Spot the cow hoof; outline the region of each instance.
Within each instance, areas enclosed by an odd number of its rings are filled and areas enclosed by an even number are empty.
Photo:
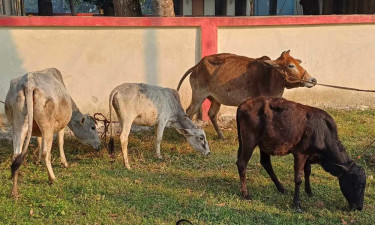
[[[251,196],[248,194],[243,194],[244,201],[245,200],[252,200]]]
[[[63,168],[68,168],[69,164],[67,162],[63,163],[65,162],[60,163],[62,164]]]
[[[160,160],[162,160],[164,158],[161,156],[155,156]]]
[[[55,177],[54,179],[49,179],[49,184],[50,186],[53,185],[56,181]]]
[[[125,167],[127,170],[131,170],[131,167],[129,165],[125,165]]]
[[[15,199],[13,200],[18,200],[19,196],[18,192],[16,191],[12,191],[11,194],[11,198]]]
[[[315,195],[311,192],[307,192],[308,197],[313,197]]]
[[[282,187],[281,188],[277,188],[280,193],[282,194],[286,194],[286,190]]]
[[[225,140],[225,136],[219,135],[218,138],[220,140]]]
[[[303,213],[303,210],[299,207],[297,207],[296,210],[298,213]]]

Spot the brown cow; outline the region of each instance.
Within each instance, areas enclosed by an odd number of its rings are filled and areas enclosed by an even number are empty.
[[[282,53],[278,59],[272,60],[266,56],[256,59],[226,53],[207,56],[202,59],[199,63],[186,72],[180,81],[177,89],[178,91],[184,79],[191,73],[190,80],[192,91],[192,100],[186,112],[190,118],[196,113],[203,101],[207,98],[211,101],[211,105],[208,114],[220,138],[225,138],[217,123],[217,117],[221,104],[232,106],[238,106],[241,102],[250,97],[264,96],[273,97],[282,97],[285,88],[308,87],[313,87],[313,84],[292,79],[291,77],[302,78],[311,82],[316,83],[316,79],[311,77],[307,71],[299,65],[300,60],[295,59],[289,55],[290,50]]]
[[[283,193],[284,188],[277,178],[272,168],[270,159],[270,155],[284,155],[292,153],[294,157],[295,187],[294,198],[294,203],[298,211],[301,211],[299,193],[303,172],[305,176],[305,191],[310,196],[312,195],[309,178],[311,171],[311,163],[318,163],[322,166],[324,170],[330,173],[334,176],[338,177],[341,191],[349,203],[350,208],[361,210],[363,206],[364,193],[366,182],[366,175],[363,168],[355,164],[346,152],[345,148],[338,139],[336,124],[330,115],[320,109],[288,101],[282,98],[271,98],[260,97],[256,98],[251,98],[241,103],[237,110],[237,123],[239,146],[237,164],[241,185],[241,191],[244,198],[248,199],[249,195],[246,185],[246,167],[255,147],[259,145],[260,153],[260,162],[269,175],[279,191]]]

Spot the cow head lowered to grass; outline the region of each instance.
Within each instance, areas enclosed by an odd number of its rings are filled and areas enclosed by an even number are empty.
[[[339,178],[340,189],[348,202],[351,209],[362,210],[363,206],[366,177],[364,169],[356,164],[349,156],[338,138],[337,129],[336,125],[332,117],[323,110],[289,101],[282,98],[270,98],[260,97],[258,98],[250,98],[242,103],[238,108],[237,113],[237,123],[239,146],[237,164],[241,186],[241,191],[244,198],[249,199],[249,194],[246,185],[246,167],[256,146],[259,146],[261,157],[260,162],[280,192],[285,192],[284,188],[277,178],[272,168],[270,159],[270,155],[284,155],[292,153],[294,157],[295,190],[294,195],[294,203],[298,211],[301,211],[299,192],[303,174],[305,175],[305,190],[308,195],[312,195],[309,178],[311,171],[311,163],[318,163],[322,166],[324,170]]]

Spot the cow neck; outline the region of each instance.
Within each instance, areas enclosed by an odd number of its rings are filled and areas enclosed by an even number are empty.
[[[67,126],[72,130],[74,129],[73,122],[74,121],[79,121],[82,117],[83,114],[80,111],[75,103],[73,99],[71,99],[72,109],[72,115],[70,120]]]
[[[271,95],[276,97],[280,97],[283,95],[286,85],[285,75],[279,70],[276,68],[272,68],[271,76],[269,79],[270,82],[269,87],[270,87],[269,91],[274,93],[269,93],[271,97]],[[271,82],[273,80],[276,82]]]
[[[341,168],[347,168],[349,171],[354,164],[354,161],[350,158],[345,149],[340,142],[337,145],[332,148],[329,149],[330,152],[328,152],[325,154],[321,154],[320,159],[320,163],[324,170],[337,177],[340,178],[345,172],[346,171]]]
[[[183,129],[195,129],[197,128],[195,124],[186,116],[182,117],[177,118],[174,122],[172,122],[171,126],[178,130]]]

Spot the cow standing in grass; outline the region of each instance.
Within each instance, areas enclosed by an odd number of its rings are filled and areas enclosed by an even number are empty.
[[[7,118],[13,129],[13,149],[14,147],[13,162],[11,168],[13,181],[12,196],[17,197],[18,193],[17,186],[18,170],[24,159],[27,152],[31,136],[37,136],[39,147],[44,158],[48,173],[51,184],[55,179],[51,164],[51,150],[54,133],[58,133],[58,137],[61,161],[64,166],[68,166],[64,153],[63,146],[64,128],[68,125],[78,139],[83,143],[91,146],[95,148],[99,148],[100,142],[95,126],[95,123],[89,115],[82,114],[66,90],[60,71],[54,68],[51,68],[40,71],[28,73],[11,81],[9,90],[6,97],[5,106],[5,110]]]
[[[270,159],[270,155],[284,155],[292,153],[294,157],[294,178],[295,184],[294,203],[298,211],[301,211],[299,192],[303,174],[305,175],[305,190],[308,195],[312,195],[309,178],[311,171],[311,163],[318,163],[322,166],[324,170],[337,177],[339,181],[340,189],[347,200],[351,209],[361,210],[363,206],[364,194],[366,182],[366,175],[363,168],[355,164],[346,152],[345,148],[338,139],[337,128],[335,123],[331,116],[324,111],[320,109],[303,105],[280,98],[269,98],[261,97],[259,98],[249,99],[240,104],[237,111],[237,121],[238,137],[239,143],[237,165],[240,178],[242,195],[246,199],[250,199],[246,185],[246,168],[249,161],[256,146],[259,146],[260,152],[260,163],[269,175],[279,191],[284,193],[285,189],[276,176],[272,168]]]
[[[134,84],[126,83],[117,87],[111,92],[109,100],[110,120],[111,121],[113,107],[119,119],[122,131],[120,136],[121,146],[125,167],[130,169],[127,150],[128,138],[132,124],[147,126],[155,126],[156,133],[155,148],[157,157],[162,158],[160,151],[160,146],[165,126],[173,126],[178,132],[184,136],[192,147],[206,155],[210,153],[209,147],[204,130],[197,127],[185,114],[181,105],[179,96],[177,91],[169,88],[165,88],[144,84]],[[110,151],[113,152],[113,142],[112,133],[113,127],[111,122],[111,128]]]
[[[266,56],[255,59],[226,53],[207,56],[201,59],[199,63],[187,71],[181,79],[176,90],[179,90],[184,79],[191,73],[190,78],[190,83],[192,90],[192,97],[191,102],[186,111],[190,119],[197,113],[200,106],[207,97],[212,102],[208,114],[220,139],[225,138],[217,123],[217,117],[221,104],[231,106],[237,106],[243,101],[250,97],[264,96],[273,97],[282,97],[285,88],[310,87],[315,86],[309,82],[314,83],[318,82],[300,65],[301,61],[290,56],[289,51],[282,53],[278,59],[272,60]],[[292,78],[304,79],[308,82],[303,82]]]

